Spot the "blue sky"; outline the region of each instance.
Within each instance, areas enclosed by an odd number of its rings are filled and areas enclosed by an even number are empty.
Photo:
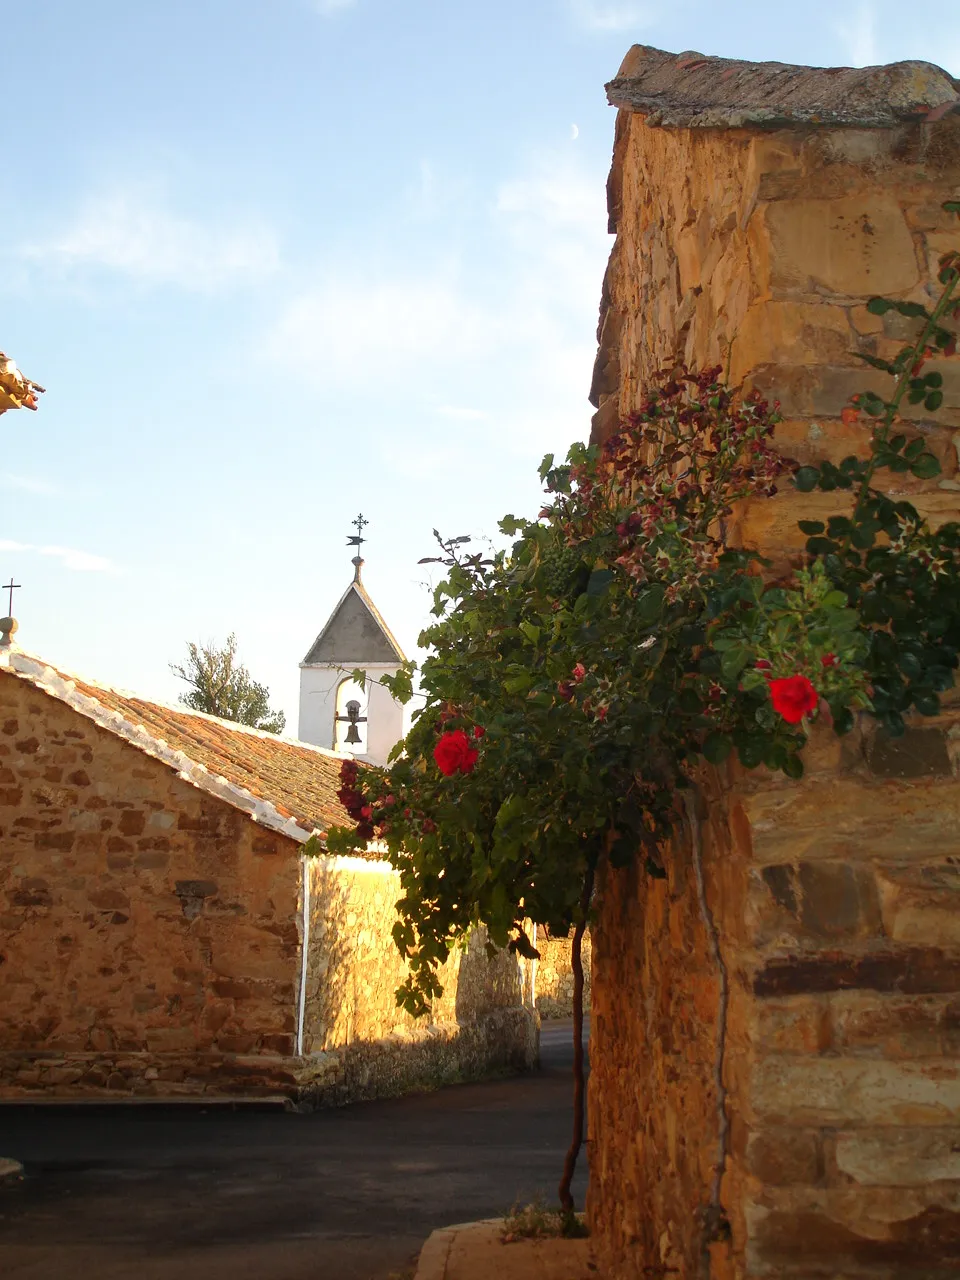
[[[48,390],[38,413],[11,412],[0,418],[0,579],[22,582],[15,606],[24,647],[71,669],[163,698],[179,691],[167,668],[188,641],[238,635],[241,655],[296,729],[297,665],[349,579],[348,525],[359,509],[369,518],[365,582],[409,652],[429,609],[419,557],[432,553],[431,532],[491,534],[503,512],[537,510],[536,463],[589,431],[588,388],[602,275],[609,247],[603,198],[615,117],[602,92],[632,42],[746,58],[851,65],[919,56],[960,74],[960,12],[945,5],[913,25],[899,3],[862,0],[784,4],[566,0],[36,0],[4,5],[6,164],[0,199],[3,308],[0,346]]]

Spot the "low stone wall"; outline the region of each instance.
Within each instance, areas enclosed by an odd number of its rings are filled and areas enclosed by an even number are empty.
[[[536,964],[535,979],[535,1001],[537,1011],[542,1019],[567,1018],[572,1016],[574,979],[571,957],[572,947],[572,933],[566,937],[552,937],[542,928],[537,931],[536,946],[540,957]],[[591,936],[587,930],[582,941],[581,953],[584,973],[584,1010],[588,1013],[591,1007]]]
[[[476,1078],[499,1071],[532,1069],[539,1056],[538,1017],[524,999],[529,989],[529,964],[505,952],[488,958],[483,933],[474,932],[466,949],[454,952],[440,973],[444,988],[427,1019],[415,1020],[396,1005],[396,992],[408,970],[391,937],[400,878],[388,864],[348,858],[320,858],[307,861],[309,919],[301,1060],[297,1069],[304,1099],[320,1104],[344,1102]]]

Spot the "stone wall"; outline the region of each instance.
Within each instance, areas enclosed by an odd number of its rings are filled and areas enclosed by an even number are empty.
[[[865,725],[843,740],[819,731],[808,746],[802,783],[733,768],[701,778],[694,823],[670,850],[666,882],[650,882],[639,871],[601,873],[594,934],[590,1211],[598,1264],[612,1280],[657,1276],[809,1280],[955,1276],[960,1270],[960,879],[958,869],[960,712],[956,702],[937,721],[917,722],[901,740],[888,740]],[[956,223],[938,207],[960,193],[960,117],[892,128],[657,128],[642,115],[620,110],[610,186],[611,218],[617,237],[604,283],[599,354],[594,379],[594,439],[603,439],[638,403],[650,374],[681,359],[694,368],[716,363],[782,401],[786,419],[777,433],[784,450],[801,462],[866,451],[869,429],[843,423],[840,410],[857,389],[890,385],[864,368],[855,353],[893,355],[907,333],[900,318],[870,316],[865,303],[877,293],[926,302],[934,292],[935,257],[960,241]],[[946,402],[937,414],[914,418],[944,470],[935,482],[896,479],[896,487],[936,521],[960,514],[954,432],[960,424],[960,364],[941,361]],[[783,562],[801,543],[795,521],[840,512],[842,499],[791,492],[743,505],[730,534]],[[697,891],[694,850],[701,854],[706,914]],[[712,920],[723,965],[710,946]]]
[[[299,875],[296,842],[256,826],[236,810],[183,781],[171,770],[15,676],[0,671],[0,1091],[117,1089],[168,1094],[206,1089],[274,1087],[274,1070],[293,1047],[299,938],[293,914]]]
[[[338,857],[309,860],[309,931],[301,1077],[306,1095],[318,1102],[335,1102],[389,1094],[482,1076],[492,1071],[531,1069],[538,1057],[537,1018],[524,999],[529,984],[528,965],[505,952],[488,959],[482,934],[474,933],[466,950],[454,952],[440,974],[444,989],[428,1020],[416,1020],[396,1006],[396,991],[408,971],[390,936],[400,889],[398,874],[387,864]]]
[[[536,944],[540,959],[536,962],[535,979],[535,998],[537,1011],[543,1019],[572,1017],[574,979],[571,959],[572,933],[566,937],[551,937],[545,928],[540,928],[537,934]],[[589,1013],[591,1006],[591,935],[588,929],[583,938],[581,951],[584,974],[584,1010]]]

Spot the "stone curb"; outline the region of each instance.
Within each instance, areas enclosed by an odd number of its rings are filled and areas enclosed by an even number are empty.
[[[566,1240],[550,1237],[513,1240],[505,1246],[501,1239],[505,1223],[502,1217],[454,1225],[434,1231],[421,1250],[414,1280],[490,1280],[491,1276],[498,1276],[502,1280],[572,1280],[596,1274],[596,1267],[590,1258],[587,1239]]]
[[[18,1161],[13,1159],[0,1157],[0,1185],[11,1184],[22,1179],[24,1172],[23,1165]]]
[[[448,1258],[455,1239],[460,1232],[470,1228],[496,1224],[503,1219],[487,1219],[453,1225],[434,1231],[427,1240],[420,1253],[414,1280],[445,1280]]]

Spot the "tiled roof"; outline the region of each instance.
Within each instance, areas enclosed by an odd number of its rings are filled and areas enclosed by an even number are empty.
[[[936,65],[916,60],[863,68],[815,68],[770,62],[757,63],[707,56],[693,52],[674,54],[638,44],[630,50],[616,78],[606,86],[610,103],[644,115],[648,125],[689,128],[776,128],[805,125],[887,128],[911,121],[932,121],[960,109],[960,83]]]
[[[336,797],[342,756],[299,741],[270,734],[184,708],[161,704],[60,671],[19,649],[0,649],[0,668],[65,702],[83,715],[176,770],[186,780],[237,807],[263,825],[302,841],[316,830],[324,831],[332,823],[350,823]]]

